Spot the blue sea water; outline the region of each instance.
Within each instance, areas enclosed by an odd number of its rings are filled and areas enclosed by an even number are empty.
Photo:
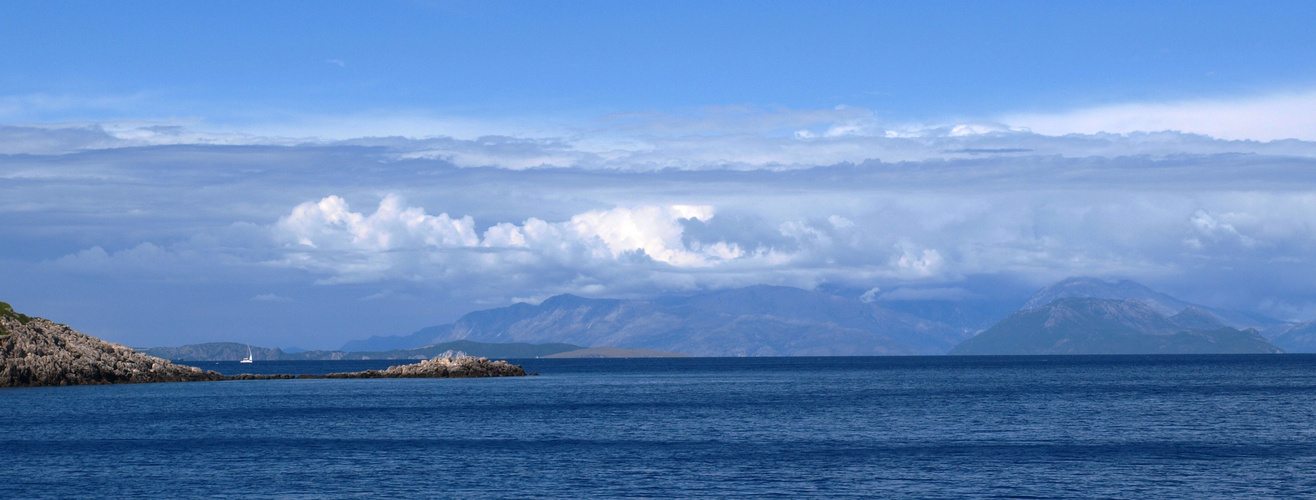
[[[0,390],[0,498],[324,498],[389,497],[504,498],[948,497],[1005,498],[1098,497],[1128,498],[1313,497],[1316,493],[1316,355],[1255,356],[925,357],[516,360],[541,376],[491,379],[282,380],[8,389]],[[200,365],[227,373],[253,371],[311,373],[380,368],[390,362],[306,362]]]

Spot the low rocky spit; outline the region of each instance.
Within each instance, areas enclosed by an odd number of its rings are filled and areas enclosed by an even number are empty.
[[[225,377],[226,380],[300,379],[382,378],[462,378],[487,377],[525,376],[526,372],[521,366],[502,361],[493,361],[483,358],[465,356],[450,358],[438,357],[412,364],[392,366],[384,370],[369,370],[356,372],[334,373],[323,375],[296,375],[276,374],[272,375],[242,374]]]
[[[515,376],[526,376],[522,367],[505,362],[472,357],[437,358],[409,365],[393,366],[387,369],[323,375],[261,375],[245,374],[230,376],[138,353],[130,348],[80,333],[65,325],[17,313],[7,304],[0,301],[0,387],[21,387],[164,382],[317,378],[449,378]]]

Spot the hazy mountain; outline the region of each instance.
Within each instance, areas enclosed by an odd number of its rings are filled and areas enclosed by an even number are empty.
[[[1168,317],[1170,321],[1179,326],[1187,329],[1214,330],[1228,326],[1221,318],[1205,310],[1194,306],[1189,306],[1178,313]]]
[[[876,304],[888,310],[903,313],[952,326],[964,335],[968,336],[987,328],[1017,309],[1024,299],[1017,297],[1011,297],[1007,299],[977,300],[878,300]]]
[[[1191,353],[1276,353],[1282,351],[1263,338],[1253,329],[1240,330],[1220,325],[1220,320],[1198,308],[1188,308],[1173,316],[1167,316],[1155,307],[1137,300],[1068,297],[1055,299],[1046,305],[1019,310],[985,331],[953,348],[949,354],[1164,354]]]
[[[544,356],[549,359],[582,358],[674,358],[691,357],[686,354],[640,349],[632,349],[609,347],[594,347]]]
[[[1304,323],[1280,325],[1269,330],[1264,333],[1272,342],[1287,352],[1302,353],[1316,353],[1316,321],[1309,321]]]
[[[448,337],[453,325],[448,325],[435,326],[423,328],[411,334],[403,336],[372,336],[366,339],[348,341],[338,350],[351,352],[362,351],[385,351],[421,347],[435,343],[439,339]]]
[[[664,297],[652,300],[590,299],[572,295],[557,295],[537,305],[519,304],[467,314],[452,324],[426,328],[407,336],[375,338],[347,343],[344,348],[375,350],[382,346],[414,346],[461,339],[485,342],[557,342],[593,346],[628,347],[685,353],[698,356],[852,355],[941,354],[966,336],[963,332],[949,326],[846,297],[788,287],[756,286],[681,297]]]
[[[237,361],[247,357],[249,344],[230,342],[215,342],[171,347],[133,348],[137,351],[152,356],[177,361]],[[251,352],[254,360],[273,360],[282,359],[287,354],[279,349],[250,346]]]
[[[1127,280],[1112,282],[1090,277],[1076,277],[1066,279],[1046,287],[1036,293],[1021,309],[1028,309],[1043,306],[1051,303],[1057,299],[1082,297],[1104,299],[1135,300],[1148,306],[1163,315],[1172,316],[1192,307],[1215,316],[1223,326],[1265,328],[1284,323],[1279,320],[1254,313],[1216,308],[1189,303],[1162,293],[1154,291],[1138,283]]]
[[[887,299],[858,300],[861,295],[843,290],[813,291],[785,287],[757,286],[644,300],[595,299],[560,294],[537,305],[521,304],[469,313],[451,324],[429,327],[405,336],[377,337],[345,343],[344,350],[377,351],[415,348],[444,341],[469,340],[484,342],[556,343],[650,349],[708,356],[941,354],[979,330],[973,325],[996,326],[1010,300],[1022,300],[1017,291],[996,299],[981,291],[951,289],[897,290]],[[1158,337],[1125,339],[1130,344],[1083,347],[1108,352],[1208,351],[1214,348],[1248,349],[1247,332],[1236,328],[1255,326],[1274,328],[1282,322],[1259,315],[1196,305],[1150,289],[1133,281],[1110,282],[1093,278],[1070,278],[1036,291],[1019,312],[1048,307],[1060,299],[1072,309],[1069,299],[1086,298],[1131,303],[1097,321],[1073,328],[1094,328],[1091,335],[1153,335]],[[923,318],[911,311],[951,320],[955,325]],[[979,336],[966,349],[992,338]],[[1175,336],[1188,331],[1197,332],[1187,337]],[[1198,346],[1199,340],[1217,346]],[[1120,327],[1114,331],[1104,321]]]
[[[818,286],[819,291],[873,303],[885,309],[949,325],[969,336],[989,327],[1016,310],[1038,290],[1036,286],[1009,278],[991,275],[971,275],[953,286],[937,285],[895,285],[887,289],[879,289],[868,287],[850,287],[838,284],[823,284]]]
[[[569,344],[487,343],[463,340],[433,344],[415,348],[374,351],[327,351],[321,350],[290,352],[276,348],[250,347],[255,361],[286,360],[430,359],[447,351],[461,351],[470,356],[507,359],[514,358],[534,358],[583,349],[582,346]],[[237,361],[247,356],[248,344],[219,342],[172,347],[139,348],[135,350],[149,355],[177,361]]]

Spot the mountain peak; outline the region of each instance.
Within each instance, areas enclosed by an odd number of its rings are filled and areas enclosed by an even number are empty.
[[[965,337],[965,333],[948,325],[889,310],[854,299],[809,290],[777,286],[756,286],[714,291],[687,296],[656,297],[650,300],[594,299],[568,294],[554,296],[535,306],[512,306],[468,313],[449,326],[433,329],[437,335],[420,332],[404,337],[370,340],[403,347],[408,343],[460,340],[491,342],[570,343],[575,345],[624,347],[677,352],[706,356],[774,355],[858,355],[942,353]]]
[[[1204,328],[1217,324],[1201,314],[1206,314],[1219,324],[1242,328],[1247,327],[1269,327],[1282,323],[1272,318],[1253,313],[1215,308],[1193,304],[1151,289],[1137,282],[1125,279],[1116,281],[1110,281],[1093,277],[1072,277],[1042,288],[1024,305],[1024,309],[1046,306],[1058,298],[1085,297],[1108,299],[1134,300],[1144,303],[1167,317],[1176,315],[1191,307],[1198,310],[1182,318]]]
[[[1191,304],[1154,291],[1139,283],[1129,280],[1109,281],[1092,277],[1072,277],[1048,286],[1039,291],[1024,305],[1025,309],[1043,306],[1061,298],[1084,297],[1106,299],[1136,300],[1149,306],[1166,315],[1173,315],[1192,305]]]
[[[1046,305],[1020,310],[985,331],[953,348],[950,354],[1126,354],[1187,353],[1272,353],[1281,351],[1251,330],[1242,331],[1229,327],[1203,328],[1182,324],[1162,314],[1149,305],[1133,299],[1107,299],[1087,297],[1066,297],[1055,299]],[[1213,316],[1194,308],[1178,318],[1186,323],[1207,324]]]
[[[1214,330],[1227,326],[1224,321],[1217,316],[1206,310],[1195,306],[1191,306],[1168,318],[1173,322],[1185,328],[1191,329]]]

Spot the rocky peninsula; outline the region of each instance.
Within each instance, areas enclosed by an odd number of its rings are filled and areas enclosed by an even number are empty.
[[[0,303],[0,387],[49,386],[128,383],[223,380],[224,376],[216,372],[203,370],[138,353],[125,346],[104,341],[78,332],[65,325],[43,319],[16,313],[8,303]]]
[[[65,325],[15,312],[9,304],[0,301],[0,387],[22,387],[133,383],[236,380],[309,378],[454,378],[506,376],[525,376],[522,367],[505,362],[467,356],[455,357],[441,357],[408,365],[394,366],[387,369],[313,376],[309,375],[255,375],[247,374],[228,376],[136,352],[130,348],[80,333]]]

